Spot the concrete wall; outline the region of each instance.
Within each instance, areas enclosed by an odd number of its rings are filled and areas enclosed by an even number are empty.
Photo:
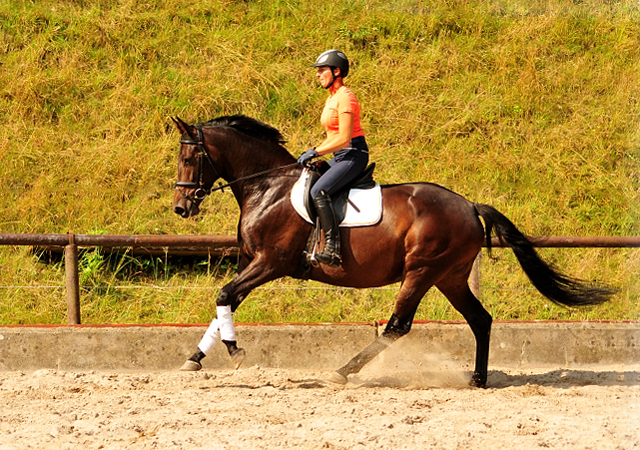
[[[0,327],[0,371],[27,371],[47,368],[72,371],[76,370],[151,371],[177,370],[194,351],[206,329],[204,325],[118,326],[82,326]],[[640,322],[494,322],[489,367],[515,368],[554,367],[570,368],[620,364],[630,367],[640,367]],[[338,368],[372,341],[383,328],[370,324],[286,324],[282,325],[237,325],[238,344],[248,352],[244,367],[253,366],[323,370]],[[412,332],[394,344],[431,357],[447,359],[463,366],[472,366],[475,355],[475,343],[469,327],[463,323],[415,323]],[[203,361],[205,369],[232,369],[224,344],[220,345]]]

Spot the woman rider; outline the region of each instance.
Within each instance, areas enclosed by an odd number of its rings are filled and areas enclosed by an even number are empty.
[[[312,66],[317,68],[316,75],[322,87],[330,91],[321,116],[321,123],[326,131],[326,139],[318,146],[305,152],[299,157],[298,162],[303,168],[312,158],[333,153],[333,158],[328,161],[329,168],[311,189],[311,194],[326,241],[324,249],[314,257],[317,261],[335,267],[341,265],[340,234],[335,212],[330,198],[364,171],[368,162],[368,149],[360,122],[360,107],[354,94],[343,82],[349,71],[349,62],[344,53],[336,50],[328,50],[320,55]]]

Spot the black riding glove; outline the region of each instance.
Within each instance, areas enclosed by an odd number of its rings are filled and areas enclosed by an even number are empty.
[[[308,162],[315,158],[319,156],[315,149],[309,149],[300,156],[297,161],[300,166],[305,167]]]

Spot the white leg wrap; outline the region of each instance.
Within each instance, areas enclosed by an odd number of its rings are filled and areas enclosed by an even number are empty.
[[[236,336],[234,327],[232,314],[230,306],[217,306],[217,317],[219,322],[220,332],[221,339],[227,341],[236,341]]]
[[[206,331],[201,341],[198,345],[199,350],[203,352],[206,356],[211,351],[220,339],[220,328],[219,321],[217,318],[212,321],[210,325]]]

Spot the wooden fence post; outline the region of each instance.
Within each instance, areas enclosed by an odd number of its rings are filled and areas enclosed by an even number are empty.
[[[79,285],[78,262],[78,248],[75,242],[75,235],[69,232],[69,242],[65,247],[65,266],[66,284],[67,312],[68,324],[81,324]]]

